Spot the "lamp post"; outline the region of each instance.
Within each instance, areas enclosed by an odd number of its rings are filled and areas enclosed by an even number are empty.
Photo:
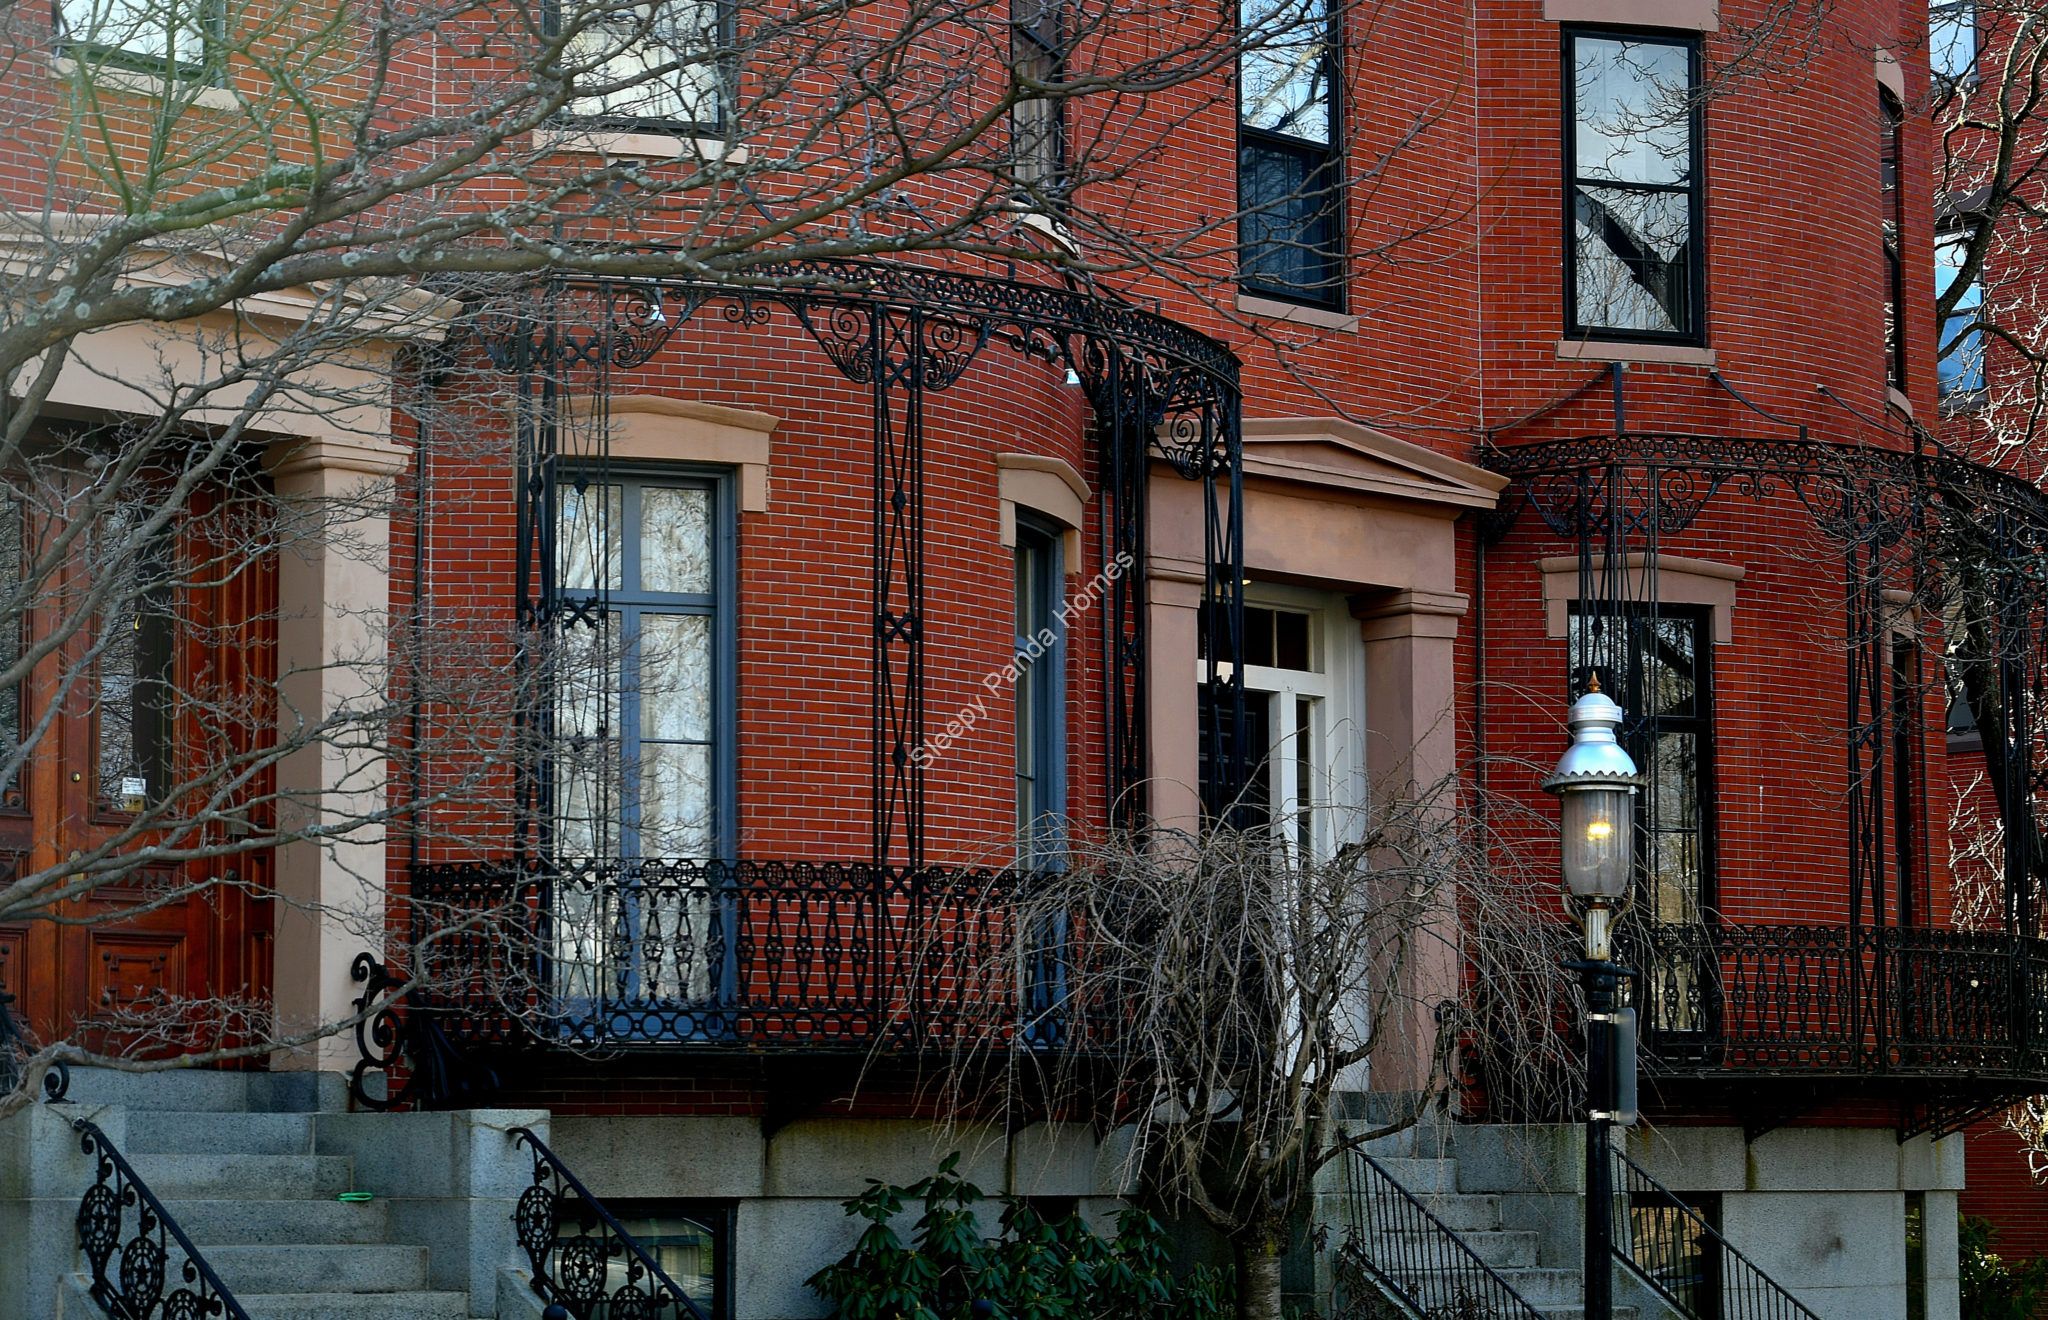
[[[1585,958],[1568,965],[1580,972],[1587,1002],[1587,1086],[1584,1273],[1584,1320],[1612,1320],[1612,1168],[1608,1147],[1608,1129],[1615,1121],[1634,1122],[1633,1103],[1622,1105],[1617,1043],[1632,1039],[1633,1010],[1615,1009],[1616,983],[1626,973],[1613,963],[1612,932],[1617,907],[1626,899],[1632,879],[1633,803],[1639,784],[1636,765],[1616,737],[1624,711],[1600,690],[1597,678],[1572,706],[1567,719],[1572,741],[1543,787],[1560,798],[1563,878],[1568,895],[1580,905]],[[1628,1061],[1632,1093],[1633,1050]]]

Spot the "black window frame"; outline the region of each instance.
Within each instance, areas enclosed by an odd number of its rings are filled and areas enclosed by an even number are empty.
[[[80,64],[154,75],[173,81],[206,86],[223,86],[226,81],[226,0],[200,0],[196,7],[196,25],[203,47],[197,60],[178,59],[130,49],[124,45],[72,39],[66,23],[63,0],[51,0],[52,29],[57,53]]]
[[[616,484],[621,488],[621,545],[626,547],[634,515],[625,515],[635,492],[646,487],[705,489],[710,498],[711,591],[707,593],[658,593],[630,586],[626,563],[620,563],[620,588],[579,590],[558,582],[554,595],[569,614],[623,608],[637,612],[702,614],[709,617],[712,664],[711,719],[712,832],[705,861],[730,861],[736,854],[738,809],[738,694],[737,483],[732,469],[689,465],[606,465],[599,469],[568,470],[557,476],[563,483],[586,477],[590,488]],[[621,618],[619,689],[614,692],[621,799],[615,830],[619,857],[645,860],[649,855],[627,844],[638,841],[637,809],[626,803],[633,761],[628,748],[638,744],[635,680],[626,673],[626,652],[640,645],[630,621]],[[570,622],[564,627],[590,627],[586,622]]]
[[[1981,405],[1987,397],[1986,350],[1989,342],[1981,329],[1968,329],[1982,319],[1983,283],[1981,270],[1967,288],[1975,291],[1975,300],[1962,303],[1946,321],[1937,321],[1935,349],[1938,399],[1944,411],[1958,411]],[[1978,222],[1973,218],[1951,221],[1936,231],[1933,247],[1937,304],[1947,285],[1940,277],[1944,250],[1967,245],[1974,240]],[[1961,370],[1952,370],[1949,363],[1960,360],[1963,364]]]
[[[1708,341],[1706,192],[1706,118],[1700,93],[1703,83],[1703,40],[1700,34],[1610,25],[1566,24],[1560,31],[1560,102],[1563,319],[1566,338],[1607,342],[1652,343],[1704,348]],[[1593,179],[1593,186],[1629,191],[1687,194],[1689,239],[1686,310],[1690,324],[1675,331],[1589,325],[1579,320],[1577,198],[1580,185],[1577,156],[1578,107],[1575,44],[1584,38],[1679,47],[1688,52],[1688,182],[1683,185],[1635,184]]]
[[[1341,313],[1347,302],[1346,219],[1348,214],[1343,172],[1345,129],[1345,100],[1340,56],[1341,19],[1323,2],[1324,46],[1320,72],[1324,84],[1329,141],[1323,143],[1246,123],[1243,111],[1243,51],[1239,56],[1237,75],[1238,285],[1245,294]],[[1253,249],[1270,246],[1316,254],[1321,268],[1307,280],[1286,284],[1264,281],[1251,269]],[[1287,236],[1247,238],[1246,229],[1262,223],[1275,203],[1296,196],[1314,197],[1321,204],[1303,226]],[[1258,160],[1285,161],[1299,168],[1304,187],[1274,198],[1254,199],[1247,185],[1256,177]],[[1238,15],[1241,28],[1245,0],[1238,0]]]
[[[1880,220],[1886,296],[1884,323],[1887,384],[1894,389],[1905,391],[1910,355],[1908,347],[1904,250],[1904,103],[1887,88],[1878,89],[1880,136]]]
[[[1018,203],[1052,215],[1064,210],[1069,184],[1068,140],[1064,98],[1020,95],[1009,115],[1010,141],[1009,182]],[[1065,82],[1069,36],[1067,29],[1068,0],[1009,0],[1012,75],[1050,84]],[[1031,113],[1043,114],[1043,123],[1035,125],[1028,121]],[[1025,107],[1043,107],[1029,112]]]
[[[551,121],[561,126],[627,133],[642,133],[667,136],[722,136],[727,129],[732,113],[731,101],[737,84],[737,61],[731,54],[735,41],[735,17],[738,0],[708,0],[716,9],[715,47],[726,53],[710,61],[715,76],[716,114],[709,120],[684,120],[625,114],[579,114],[569,107],[580,98],[575,92]],[[543,0],[543,34],[551,39],[559,34],[562,0]]]

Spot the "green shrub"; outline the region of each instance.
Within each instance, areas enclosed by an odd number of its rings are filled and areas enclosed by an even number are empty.
[[[1119,1216],[1115,1237],[1103,1239],[1074,1214],[1047,1221],[1025,1200],[1004,1197],[996,1237],[985,1237],[973,1207],[985,1199],[981,1190],[959,1176],[957,1153],[944,1160],[935,1174],[902,1187],[871,1180],[866,1191],[844,1203],[847,1215],[867,1222],[854,1247],[843,1258],[812,1276],[808,1285],[830,1303],[838,1320],[1226,1320],[1235,1310],[1229,1272],[1203,1267],[1176,1281],[1163,1231],[1149,1215],[1132,1207]],[[912,1206],[921,1206],[907,1245],[891,1224]]]
[[[2036,1257],[2020,1262],[2008,1262],[1994,1251],[1998,1230],[1986,1219],[1965,1215],[1959,1221],[1959,1281],[1961,1314],[1969,1320],[2034,1320],[2048,1294],[2048,1259]]]

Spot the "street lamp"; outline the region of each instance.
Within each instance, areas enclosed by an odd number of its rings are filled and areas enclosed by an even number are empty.
[[[1626,901],[1632,880],[1634,799],[1640,782],[1636,765],[1616,737],[1624,711],[1599,689],[1597,674],[1586,692],[1572,705],[1567,722],[1573,740],[1542,787],[1560,798],[1562,830],[1562,874],[1568,894],[1582,909],[1578,918],[1585,936],[1584,958],[1568,965],[1580,972],[1587,999],[1587,1080],[1584,1320],[1612,1320],[1612,1176],[1607,1131],[1613,1122],[1634,1123],[1633,1084],[1633,1009],[1614,1007],[1616,982],[1627,973],[1613,964],[1612,931],[1616,909]],[[1625,1093],[1620,1074],[1623,1054],[1628,1074]]]

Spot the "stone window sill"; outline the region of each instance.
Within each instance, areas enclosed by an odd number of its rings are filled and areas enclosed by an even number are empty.
[[[1561,339],[1556,346],[1556,358],[1567,361],[1613,362],[1692,366],[1713,369],[1717,364],[1717,355],[1712,348],[1655,343],[1570,339]]]
[[[1358,316],[1238,292],[1235,307],[1240,313],[1302,326],[1352,333],[1358,332],[1359,322]]]
[[[100,89],[129,93],[162,100],[174,93],[196,108],[227,111],[240,110],[243,104],[237,93],[230,88],[186,82],[177,82],[149,72],[100,64],[88,66],[66,56],[51,56],[50,67],[56,78],[75,84],[88,81]]]
[[[532,145],[538,150],[598,156],[608,160],[637,159],[655,161],[693,160],[699,163],[722,162],[733,165],[744,164],[748,156],[745,147],[730,147],[722,140],[651,133],[627,132],[570,126],[536,128],[532,135]]]

